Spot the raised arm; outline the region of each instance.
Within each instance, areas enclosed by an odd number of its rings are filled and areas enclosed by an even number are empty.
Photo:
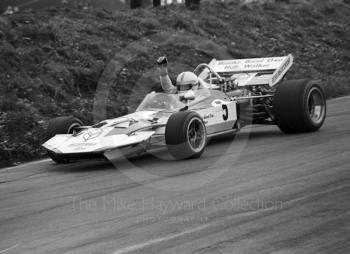
[[[173,94],[177,92],[177,88],[173,85],[168,74],[167,65],[167,59],[164,55],[163,57],[160,57],[157,61],[160,78],[161,85],[164,92],[167,93]]]

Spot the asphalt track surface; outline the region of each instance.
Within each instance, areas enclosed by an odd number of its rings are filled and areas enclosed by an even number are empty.
[[[168,155],[145,156],[128,162],[121,160],[115,162],[116,167],[106,162],[89,162],[59,165],[46,160],[0,170],[0,253],[100,253],[113,254],[136,253],[276,253],[350,253],[350,97],[328,101],[328,117],[320,132],[295,135],[284,135],[274,125],[247,129],[237,136],[232,143],[228,137],[211,143],[201,158],[177,162],[156,158]],[[220,172],[219,176],[213,176],[212,172]],[[140,177],[134,180],[141,171]]]

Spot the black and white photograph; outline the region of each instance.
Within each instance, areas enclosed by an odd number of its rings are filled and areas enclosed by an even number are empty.
[[[350,0],[0,0],[0,254],[346,254],[350,253]]]

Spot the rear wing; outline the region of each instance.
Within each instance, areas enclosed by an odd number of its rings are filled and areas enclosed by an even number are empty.
[[[266,84],[272,87],[282,80],[282,79],[286,73],[291,67],[293,63],[293,57],[290,53],[289,55],[281,57],[257,58],[246,59],[228,60],[221,60],[221,61],[214,59],[208,65],[217,73],[221,76],[227,78],[229,77],[237,80],[238,86],[257,85],[262,85]],[[206,75],[205,70],[201,73],[200,77]]]

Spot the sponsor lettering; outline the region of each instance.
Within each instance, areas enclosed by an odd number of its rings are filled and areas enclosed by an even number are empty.
[[[228,65],[223,68],[226,70],[234,70],[239,69],[240,66],[238,65]]]
[[[101,129],[97,129],[95,130],[90,130],[83,135],[83,139],[86,141],[90,140],[91,139],[96,138],[101,135],[103,131]]]
[[[218,62],[219,67],[220,66],[224,65],[224,70],[229,71],[233,71],[239,69],[253,69],[270,68],[271,64],[278,63],[284,60],[286,58],[282,57],[278,57],[276,58],[266,58],[248,59],[225,61]]]
[[[249,59],[245,60],[244,64],[245,63],[247,64],[250,63],[262,63],[267,60],[264,58],[260,58],[262,59]]]
[[[281,67],[277,72],[272,78],[272,82],[274,83],[278,78],[285,70],[287,68],[291,61],[291,58],[289,57],[288,56],[287,60]]]
[[[204,115],[203,118],[204,120],[209,119],[214,117],[214,115],[212,114],[208,114],[210,115]]]
[[[246,64],[245,63],[244,68],[250,69],[254,69],[265,68],[269,67],[269,64]]]
[[[76,151],[82,151],[87,149],[87,147],[77,147],[72,150]]]
[[[279,57],[281,58],[268,58],[267,61],[268,63],[275,62],[280,62],[285,58],[281,57],[283,58]]]
[[[237,65],[242,63],[242,60],[234,60],[230,61],[224,61],[218,62],[217,66],[218,65]]]

